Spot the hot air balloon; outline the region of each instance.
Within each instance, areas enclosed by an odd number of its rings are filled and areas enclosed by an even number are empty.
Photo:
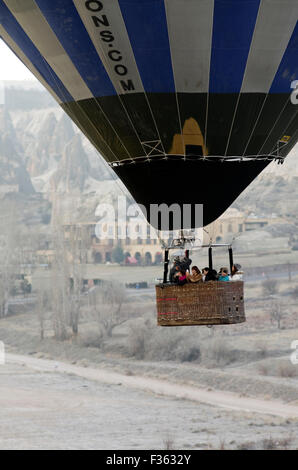
[[[203,225],[207,225],[220,216],[260,172],[274,159],[282,161],[298,140],[298,107],[293,96],[298,76],[298,0],[0,0],[0,36],[19,58],[44,85],[93,144],[123,182],[137,202],[149,209],[150,204],[204,204]]]
[[[153,203],[177,203],[177,186],[184,189],[179,194],[179,204],[200,203],[204,205],[204,226],[216,219],[266,166],[273,158],[283,159],[298,139],[298,106],[291,102],[292,84],[298,77],[297,45],[298,37],[298,5],[296,0],[276,0],[52,0],[0,0],[0,35],[5,42],[45,86],[113,168],[137,202],[147,207]]]

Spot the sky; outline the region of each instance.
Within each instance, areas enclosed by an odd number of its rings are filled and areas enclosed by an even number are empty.
[[[34,76],[11,51],[1,39],[0,40],[0,81],[5,80],[37,80]]]

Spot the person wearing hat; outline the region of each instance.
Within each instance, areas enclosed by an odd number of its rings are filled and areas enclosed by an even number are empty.
[[[243,273],[241,270],[241,265],[239,264],[235,264],[232,266],[232,270],[230,276],[230,280],[233,281],[242,281],[243,279]]]

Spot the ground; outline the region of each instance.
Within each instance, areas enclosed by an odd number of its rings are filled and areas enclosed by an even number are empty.
[[[118,449],[164,449],[169,447],[179,449],[298,448],[298,365],[292,365],[290,359],[292,342],[298,339],[297,299],[292,294],[298,283],[298,278],[293,275],[292,280],[278,279],[277,291],[273,296],[264,293],[261,281],[247,282],[245,288],[247,323],[239,325],[221,327],[162,328],[157,328],[153,290],[129,290],[121,311],[124,320],[113,331],[111,337],[100,337],[98,319],[88,311],[88,295],[81,318],[78,337],[69,336],[67,341],[56,341],[53,337],[51,315],[47,315],[45,323],[45,340],[39,340],[39,324],[37,312],[28,307],[28,311],[0,320],[0,339],[5,342],[8,362],[5,366],[0,366],[1,391],[0,398],[0,448],[7,449],[33,448]],[[283,304],[284,312],[280,330],[270,316],[270,305],[274,300]],[[143,340],[142,356],[138,356],[131,348],[136,339]],[[194,357],[188,353],[199,349],[200,354]]]
[[[8,359],[8,364],[0,368],[1,385],[0,408],[0,449],[168,449],[208,449],[269,448],[273,445],[277,448],[297,448],[297,419],[285,418],[252,412],[227,410],[193,401],[154,394],[150,391],[138,390],[119,383],[113,384],[88,379],[65,372],[59,372],[59,363],[53,364],[58,370],[49,371],[41,360],[38,371],[28,365],[16,364],[15,359]]]

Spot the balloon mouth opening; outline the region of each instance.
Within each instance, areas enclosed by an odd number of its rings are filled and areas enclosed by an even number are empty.
[[[283,163],[285,158],[284,156],[273,154],[247,155],[230,155],[226,156],[220,155],[200,155],[197,153],[188,153],[184,155],[174,155],[170,154],[136,157],[132,159],[124,159],[108,163],[111,168],[115,168],[127,165],[134,165],[148,163],[155,163],[160,161],[175,162],[175,161],[184,162],[189,161],[195,163],[227,163],[244,162],[242,163],[251,162],[253,163],[258,162],[268,162],[274,161],[278,163]]]
[[[142,210],[149,223],[157,230],[164,228],[171,230],[176,229],[187,229],[205,227],[219,218],[241,193],[269,163],[269,161],[251,161],[222,163],[221,161],[209,161],[203,157],[195,161],[191,161],[169,157],[168,161],[152,159],[150,163],[145,161],[132,165],[120,165],[113,169]],[[156,212],[151,216],[153,207],[155,212],[158,206],[169,218],[169,222],[163,223]],[[177,211],[171,216],[171,210],[177,207]]]

